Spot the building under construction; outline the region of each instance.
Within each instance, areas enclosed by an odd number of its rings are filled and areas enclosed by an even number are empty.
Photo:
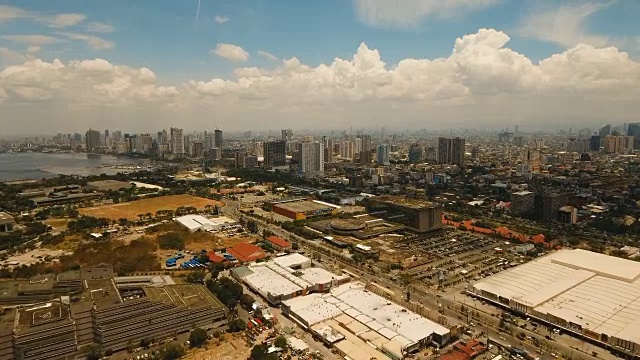
[[[24,282],[3,283],[1,290],[11,290],[0,295],[0,302],[4,307],[0,316],[0,360],[68,359],[83,354],[91,344],[100,344],[105,350],[120,351],[130,345],[136,346],[144,339],[162,340],[198,327],[207,330],[226,325],[226,308],[202,285],[174,284],[169,277],[157,277],[160,281],[140,281],[139,276],[135,279],[139,286],[134,286],[126,282],[126,277],[115,280],[110,266],[104,265],[56,275],[41,275]]]

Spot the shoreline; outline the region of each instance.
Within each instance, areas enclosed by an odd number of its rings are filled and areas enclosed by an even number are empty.
[[[45,179],[49,179],[61,176],[72,176],[80,178],[104,174],[109,175],[114,175],[118,173],[130,173],[153,169],[156,165],[153,160],[124,156],[105,155],[94,159],[86,157],[86,153],[70,152],[16,152],[0,154],[0,164],[4,158],[7,167],[0,176],[0,182],[7,184],[23,184],[36,182]],[[45,155],[59,155],[50,157]]]

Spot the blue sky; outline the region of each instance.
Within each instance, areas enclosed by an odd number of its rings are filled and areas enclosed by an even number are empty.
[[[563,50],[567,45],[518,33],[525,18],[536,12],[553,11],[562,5],[602,4],[602,8],[580,20],[585,33],[609,38],[621,48],[635,56],[638,52],[640,2],[634,0],[578,2],[489,1],[490,5],[471,8],[463,6],[455,7],[445,15],[432,13],[419,17],[417,22],[407,25],[400,21],[390,24],[371,24],[358,17],[358,1],[338,0],[201,0],[197,25],[195,20],[198,0],[151,0],[141,1],[121,0],[99,1],[67,0],[26,0],[14,1],[0,0],[0,4],[16,7],[41,14],[73,13],[86,15],[86,20],[60,30],[29,19],[0,22],[0,34],[42,34],[56,36],[62,30],[98,36],[115,44],[111,49],[93,49],[80,42],[60,43],[44,46],[40,58],[65,60],[103,57],[114,63],[149,67],[170,83],[178,83],[190,78],[208,78],[228,75],[237,64],[209,53],[219,42],[239,45],[250,54],[250,59],[241,65],[265,67],[274,66],[273,62],[255,54],[260,50],[268,52],[281,59],[295,57],[310,65],[329,63],[336,57],[350,59],[361,42],[380,51],[383,61],[390,65],[406,58],[435,58],[449,56],[455,39],[484,27],[505,31],[512,38],[508,46],[536,61]],[[86,25],[95,22],[111,25],[115,31],[108,33],[90,33]],[[1,46],[18,51],[25,45],[0,38]],[[229,19],[223,23],[215,22],[216,16]],[[379,3],[394,2],[383,0]]]
[[[540,129],[589,126],[638,120],[640,91],[640,0],[570,0],[566,1],[474,0],[119,0],[100,1],[72,0],[0,0],[0,126],[4,119],[21,119],[9,129],[24,134],[40,128],[43,115],[59,131],[74,131],[89,126],[100,128],[107,121],[111,128],[150,131],[178,124],[186,129],[206,129],[213,121],[222,128],[244,130],[263,124],[269,128],[369,126],[441,128],[445,126],[504,128],[515,124]]]

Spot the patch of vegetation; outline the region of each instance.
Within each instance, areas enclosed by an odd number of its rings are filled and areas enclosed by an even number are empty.
[[[67,227],[70,232],[81,232],[87,230],[98,228],[107,227],[110,223],[109,219],[103,218],[97,218],[90,216],[80,216],[77,220],[73,220],[68,223]]]
[[[148,239],[144,237],[133,241],[127,245],[121,242],[115,241],[95,242],[93,243],[80,245],[73,255],[61,258],[61,263],[72,264],[78,264],[84,266],[90,266],[105,263],[112,264],[115,273],[122,275],[133,272],[160,270],[160,265],[154,253],[156,250],[156,245]]]
[[[208,339],[208,335],[206,331],[200,328],[196,328],[190,333],[189,340],[191,347],[200,347],[206,343]]]
[[[241,285],[227,277],[222,276],[219,280],[213,280],[211,279],[206,281],[206,285],[209,290],[230,310],[234,309],[239,302],[241,297],[243,294],[243,289]]]
[[[169,249],[182,250],[185,246],[185,242],[183,238],[180,233],[176,232],[170,232],[161,235],[157,237],[158,245],[161,249]]]

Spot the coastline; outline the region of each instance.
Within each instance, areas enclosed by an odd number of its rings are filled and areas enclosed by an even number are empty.
[[[119,173],[128,173],[153,168],[152,160],[125,156],[119,157],[111,155],[105,155],[95,158],[87,157],[85,153],[37,152],[0,153],[0,182],[27,182],[33,180],[40,180],[44,178],[51,178],[62,175],[83,177],[102,174],[113,175]]]

